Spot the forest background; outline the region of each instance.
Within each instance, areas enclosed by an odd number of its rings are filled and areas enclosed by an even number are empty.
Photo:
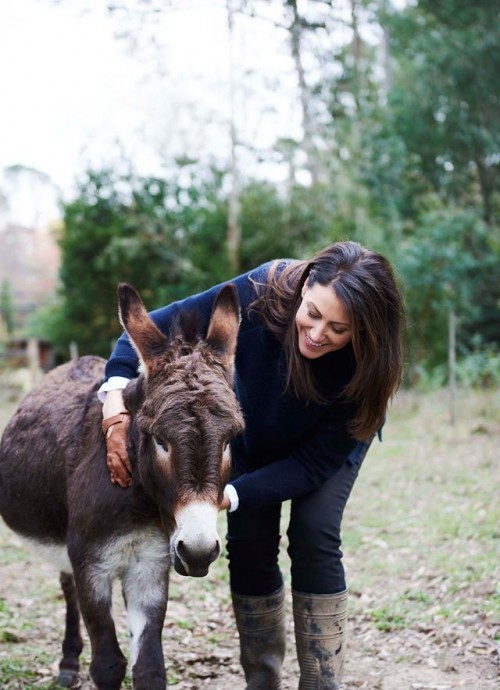
[[[326,244],[343,239],[355,240],[388,256],[395,266],[403,284],[409,314],[407,383],[423,385],[445,382],[450,314],[457,317],[458,376],[464,384],[493,385],[500,383],[500,237],[498,228],[500,143],[499,126],[500,25],[497,4],[491,0],[418,0],[396,7],[387,0],[228,0],[225,5],[230,43],[238,40],[237,26],[240,21],[270,23],[288,56],[301,122],[301,136],[278,138],[267,149],[245,136],[233,102],[246,98],[254,109],[260,107],[253,91],[260,76],[250,70],[242,77],[229,67],[229,118],[219,126],[228,140],[227,156],[198,157],[187,151],[163,161],[163,173],[152,176],[140,175],[125,157],[118,165],[89,169],[79,175],[76,194],[61,202],[63,221],[57,232],[62,254],[58,298],[35,314],[29,323],[29,333],[52,342],[63,359],[72,340],[81,352],[107,355],[120,330],[116,315],[116,284],[124,280],[136,286],[150,310],[206,288],[275,257],[307,258]],[[132,0],[107,6],[122,40],[140,61],[144,50],[161,52],[156,29],[176,8],[176,0]],[[12,321],[8,288],[3,286],[0,307],[5,325]],[[265,87],[279,95],[279,81]]]
[[[179,140],[175,155],[160,150],[161,165],[155,175],[145,175],[131,156],[81,170],[73,193],[61,197],[61,223],[54,228],[61,248],[59,287],[55,299],[33,314],[24,334],[52,342],[60,359],[67,359],[73,342],[80,352],[107,355],[120,330],[116,312],[116,284],[125,280],[136,286],[150,310],[203,289],[274,257],[307,257],[330,242],[350,238],[386,254],[396,267],[404,289],[408,312],[406,386],[391,410],[386,437],[360,476],[345,516],[345,549],[352,599],[347,686],[383,690],[489,689],[498,688],[498,477],[500,361],[499,109],[500,41],[499,7],[494,0],[414,0],[398,3],[382,0],[216,0],[212,3],[227,19],[229,83],[211,94],[213,100],[224,98],[226,118],[207,114],[206,91],[194,89],[190,105],[177,114],[193,137]],[[0,525],[0,686],[10,690],[49,687],[59,658],[60,630],[64,616],[56,577],[24,551],[14,535]],[[228,690],[243,683],[223,558],[195,592],[189,580],[173,581],[164,639],[170,684],[182,689],[207,687]],[[116,25],[116,40],[139,62],[166,69],[162,28],[182,7],[208,5],[202,0],[71,0],[94,13],[98,6]],[[457,321],[457,422],[451,425],[447,397],[439,389],[447,379],[449,324]],[[258,126],[289,101],[291,118],[298,114],[297,136],[279,136],[264,146]],[[283,53],[281,78],[260,66],[258,38],[265,24]],[[8,283],[3,281],[0,293],[0,327],[6,341],[20,336]],[[4,375],[0,381],[0,430],[13,411],[20,393]],[[293,626],[289,625],[285,687],[294,687],[298,673],[293,651]],[[242,24],[253,39],[244,73],[236,63]],[[125,613],[118,607],[118,625],[123,649],[127,643]],[[160,109],[150,129],[171,125]],[[83,659],[83,688],[88,687],[88,644]],[[213,139],[212,154],[191,142]],[[70,0],[41,0],[61,10]]]

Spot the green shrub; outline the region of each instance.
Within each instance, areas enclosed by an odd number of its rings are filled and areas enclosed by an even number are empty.
[[[482,346],[478,346],[476,349],[457,361],[457,380],[460,385],[467,388],[492,388],[500,385],[500,349],[494,345]]]

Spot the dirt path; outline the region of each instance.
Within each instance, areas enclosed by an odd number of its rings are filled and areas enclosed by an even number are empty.
[[[498,583],[500,570],[499,527],[500,393],[461,394],[457,425],[450,427],[444,394],[401,396],[386,427],[384,444],[376,444],[365,463],[344,519],[344,551],[351,592],[349,650],[344,683],[346,690],[358,688],[369,690],[496,690],[500,689],[498,638],[500,632]],[[54,570],[25,550],[18,539],[0,524],[0,689],[54,688],[51,679],[57,665],[64,612]],[[237,690],[245,687],[238,663],[237,637],[231,613],[225,564],[221,558],[206,579],[194,581],[173,575],[164,642],[170,686],[178,690]],[[284,690],[297,688],[297,667],[294,657],[292,624],[289,616],[288,654],[284,674]],[[123,607],[117,595],[115,606],[122,649],[128,649]],[[88,645],[83,658],[84,671],[88,668]],[[84,690],[92,688],[84,672]],[[283,571],[287,573],[287,556],[282,556]],[[124,688],[131,688],[128,677]]]

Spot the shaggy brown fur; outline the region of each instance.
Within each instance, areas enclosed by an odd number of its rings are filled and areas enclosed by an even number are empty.
[[[239,319],[236,290],[229,285],[218,295],[206,339],[192,338],[188,343],[179,329],[169,341],[149,318],[137,294],[129,285],[120,286],[120,315],[146,371],[129,384],[125,392],[125,403],[131,414],[129,449],[132,467],[133,487],[125,490],[111,483],[107,470],[105,444],[101,429],[101,406],[95,395],[104,375],[104,360],[88,356],[55,369],[26,397],[7,426],[0,445],[0,513],[11,529],[36,542],[67,549],[76,581],[76,589],[93,648],[91,672],[98,689],[119,690],[125,671],[125,660],[118,647],[111,618],[110,577],[119,576],[138,600],[147,623],[137,642],[141,650],[132,671],[136,690],[164,690],[165,680],[160,637],[166,603],[168,559],[168,542],[174,531],[176,509],[193,501],[219,505],[230,468],[223,459],[224,445],[242,429],[243,421],[231,386],[232,369]],[[73,577],[68,570],[61,579],[69,614],[59,683],[75,682],[81,643]],[[159,581],[149,583],[155,598],[149,606],[130,579],[139,559],[150,552],[155,561],[140,572],[162,573]],[[220,548],[197,556],[192,572],[205,572]],[[127,543],[132,555],[128,563],[115,544]],[[163,549],[167,555],[161,571],[155,570]]]

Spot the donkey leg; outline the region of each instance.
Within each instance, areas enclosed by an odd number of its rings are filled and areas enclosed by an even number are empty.
[[[59,673],[57,681],[59,686],[69,688],[75,688],[79,687],[79,659],[83,646],[83,642],[80,629],[80,614],[74,578],[72,574],[67,572],[60,572],[60,582],[66,604],[66,613],[65,634],[62,646],[63,656],[59,666]]]
[[[92,656],[90,666],[90,674],[98,690],[119,690],[125,674],[127,662],[119,647],[114,623],[111,612],[112,600],[112,582],[108,573],[100,573],[96,567],[86,572],[75,573],[81,610],[89,634],[92,651]]]
[[[134,690],[165,690],[167,683],[161,638],[168,597],[168,570],[153,567],[144,569],[144,565],[137,563],[130,567],[123,581],[123,591],[127,609],[127,616],[130,633],[130,653],[131,657],[133,686]]]

